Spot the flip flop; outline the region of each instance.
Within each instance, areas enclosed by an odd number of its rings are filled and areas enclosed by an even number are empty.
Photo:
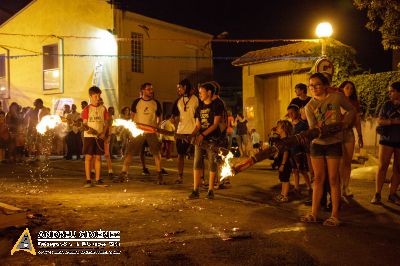
[[[300,217],[300,221],[306,223],[316,223],[317,221],[316,217],[315,217],[310,213],[308,214],[307,214],[303,216]]]
[[[331,216],[330,218],[326,219],[323,223],[324,226],[336,227],[340,225],[341,224],[340,220],[335,217]]]

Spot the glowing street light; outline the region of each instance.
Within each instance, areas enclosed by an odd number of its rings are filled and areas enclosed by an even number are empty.
[[[330,37],[332,35],[333,31],[331,24],[327,22],[319,23],[316,29],[316,34],[320,39],[321,37],[322,48],[322,52],[321,50],[322,56],[325,56],[326,54],[326,39]]]

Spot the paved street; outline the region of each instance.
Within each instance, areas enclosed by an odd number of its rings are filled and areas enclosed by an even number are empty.
[[[108,187],[83,188],[83,161],[52,160],[46,168],[42,162],[39,166],[27,165],[0,165],[0,201],[42,215],[40,219],[30,220],[29,229],[35,244],[38,232],[42,230],[121,230],[121,255],[32,255],[26,252],[18,252],[10,256],[10,250],[24,229],[10,229],[0,231],[0,259],[3,265],[85,265],[104,264],[125,265],[202,265],[211,263],[215,265],[267,265],[271,264],[334,265],[398,265],[400,206],[386,202],[388,187],[383,188],[383,206],[370,205],[369,201],[374,191],[374,181],[360,179],[352,181],[351,185],[356,197],[343,201],[341,210],[343,225],[337,228],[326,228],[321,223],[305,224],[299,222],[299,216],[310,209],[301,202],[305,197],[290,196],[291,202],[283,204],[274,203],[273,198],[280,190],[277,172],[270,170],[269,162],[264,162],[230,179],[233,185],[229,188],[216,190],[215,200],[205,200],[206,190],[201,190],[200,200],[187,200],[192,185],[190,164],[185,169],[184,185],[172,184],[176,176],[175,162],[162,162],[170,175],[166,177],[167,185],[161,186],[154,184],[156,177],[151,158],[147,158],[152,176],[142,176],[137,160],[131,167],[129,183],[113,184],[105,177]],[[121,167],[121,161],[114,161],[114,171],[118,173]],[[320,219],[328,218],[330,214],[321,210]]]

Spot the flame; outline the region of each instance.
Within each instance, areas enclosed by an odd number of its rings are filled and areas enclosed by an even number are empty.
[[[38,132],[43,135],[44,135],[47,130],[52,129],[53,129],[58,125],[62,123],[60,116],[56,115],[45,115],[37,125],[36,127],[37,131]]]
[[[225,157],[221,151],[219,154],[219,156],[221,156],[223,163],[221,169],[221,174],[220,172],[221,179],[220,179],[221,181],[227,177],[232,176],[234,176],[234,172],[231,167],[229,161],[234,157],[232,152],[229,151],[229,152]]]
[[[127,129],[129,130],[133,137],[136,137],[144,133],[144,131],[138,128],[134,122],[130,120],[119,119],[115,119],[113,123],[113,126],[122,126]]]

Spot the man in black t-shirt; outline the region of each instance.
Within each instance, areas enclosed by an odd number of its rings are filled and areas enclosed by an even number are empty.
[[[208,149],[206,150],[201,148],[200,145],[203,140],[210,141],[216,141],[223,136],[219,126],[224,110],[223,105],[221,105],[219,101],[213,101],[212,99],[216,89],[215,84],[211,82],[200,84],[199,93],[199,97],[201,101],[195,115],[196,121],[196,126],[192,134],[195,138],[194,172],[194,188],[189,197],[191,199],[199,198],[199,190],[200,178],[202,175],[202,169],[204,168],[203,153],[206,153],[209,163],[210,170],[209,181],[209,188],[207,198],[212,199],[214,198],[213,185],[214,187],[214,181],[217,169],[217,165],[215,159],[215,155],[212,150]]]
[[[303,84],[304,83],[300,83],[295,86],[295,92],[297,97],[292,99],[289,105],[295,105],[299,107],[302,121],[303,120],[307,120],[305,113],[304,108],[311,99],[311,97],[309,96],[307,96],[307,85]]]

